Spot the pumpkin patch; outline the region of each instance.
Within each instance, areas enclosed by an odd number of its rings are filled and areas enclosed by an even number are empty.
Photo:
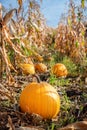
[[[36,130],[73,130],[71,129],[87,130],[87,16],[86,12],[87,6],[87,0],[60,0],[62,1],[54,0],[55,1],[49,0],[12,0],[1,0],[0,3],[0,130]],[[66,6],[63,13],[61,11],[64,6]],[[65,1],[66,5],[63,5]],[[57,14],[61,12],[62,14]]]

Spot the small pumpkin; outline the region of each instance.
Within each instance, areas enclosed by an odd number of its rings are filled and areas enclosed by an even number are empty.
[[[21,110],[24,112],[39,114],[41,116],[45,119],[50,119],[56,117],[60,109],[60,98],[55,88],[53,87],[49,84],[45,82],[39,82],[41,83],[33,82],[31,83],[25,87],[20,96],[20,100],[19,101]]]
[[[63,77],[67,76],[68,72],[66,66],[65,65],[61,63],[59,63],[55,64],[52,68],[52,72],[55,76],[56,74],[56,77],[60,77],[65,76]]]
[[[23,73],[28,74],[35,74],[35,69],[33,64],[20,63],[22,64],[19,65],[23,72]]]
[[[36,65],[35,63],[35,70],[41,73],[43,73],[47,71],[47,66],[45,64],[41,63],[37,63]]]

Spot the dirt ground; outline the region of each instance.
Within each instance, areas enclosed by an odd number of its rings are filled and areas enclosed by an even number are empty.
[[[0,85],[0,89],[9,95],[9,92],[13,92],[15,99],[14,104],[13,102],[11,98],[10,98],[11,100],[9,100],[5,94],[1,93],[0,94],[0,130],[23,130],[19,127],[28,127],[30,128],[35,127],[35,129],[39,130],[43,129],[47,130],[58,130],[58,128],[62,127],[74,122],[78,121],[82,121],[87,120],[87,87],[86,82],[84,77],[66,77],[70,80],[70,84],[68,85],[62,86],[58,86],[58,93],[60,94],[61,102],[61,109],[56,119],[48,120],[44,120],[38,115],[31,114],[33,115],[31,115],[27,113],[22,113],[19,106],[17,101],[18,101],[21,90],[27,82],[31,82],[32,81],[32,77],[20,77],[20,76],[15,78],[17,82],[14,84],[14,88],[13,86],[8,86],[4,79]],[[40,75],[41,80],[44,81],[48,81],[48,76]],[[70,104],[66,102],[64,96],[66,95],[71,103]],[[67,107],[67,105],[71,105],[66,109],[62,108],[64,107]],[[52,129],[52,125],[54,125],[54,128]],[[73,118],[70,118],[70,114],[71,116]],[[34,78],[33,80],[35,80]],[[7,91],[8,89],[9,91]],[[65,92],[65,95],[64,94]]]

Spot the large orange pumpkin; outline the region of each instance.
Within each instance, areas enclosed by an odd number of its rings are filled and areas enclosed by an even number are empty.
[[[61,63],[59,63],[55,64],[52,68],[52,73],[58,77],[67,76],[68,72],[66,66],[65,65]]]
[[[49,84],[45,82],[35,83],[37,82],[33,82],[31,83],[25,87],[20,96],[20,102],[19,100],[21,110],[24,112],[39,114],[41,116],[45,119],[50,119],[56,117],[60,109],[60,98],[56,90],[56,89]]]
[[[22,70],[25,74],[35,74],[35,69],[33,64],[22,63],[19,65]]]
[[[47,71],[47,66],[45,64],[41,63],[37,63],[36,65],[35,63],[35,70],[41,73],[43,73]]]

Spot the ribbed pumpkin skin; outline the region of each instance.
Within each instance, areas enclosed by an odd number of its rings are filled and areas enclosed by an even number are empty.
[[[47,66],[45,64],[41,63],[37,63],[35,66],[35,70],[41,73],[43,73],[47,71]]]
[[[35,74],[35,69],[33,64],[29,64],[24,63],[20,64],[20,66],[21,68],[25,74]]]
[[[58,77],[67,76],[68,72],[67,69],[64,64],[59,63],[55,64],[52,68],[52,73]]]
[[[31,83],[27,86],[25,87],[20,96],[20,103],[19,101],[21,109],[24,112],[39,114],[41,116],[45,119],[51,119],[57,116],[58,113],[60,109],[60,98],[57,92],[52,86],[45,82],[37,83],[33,82]]]

